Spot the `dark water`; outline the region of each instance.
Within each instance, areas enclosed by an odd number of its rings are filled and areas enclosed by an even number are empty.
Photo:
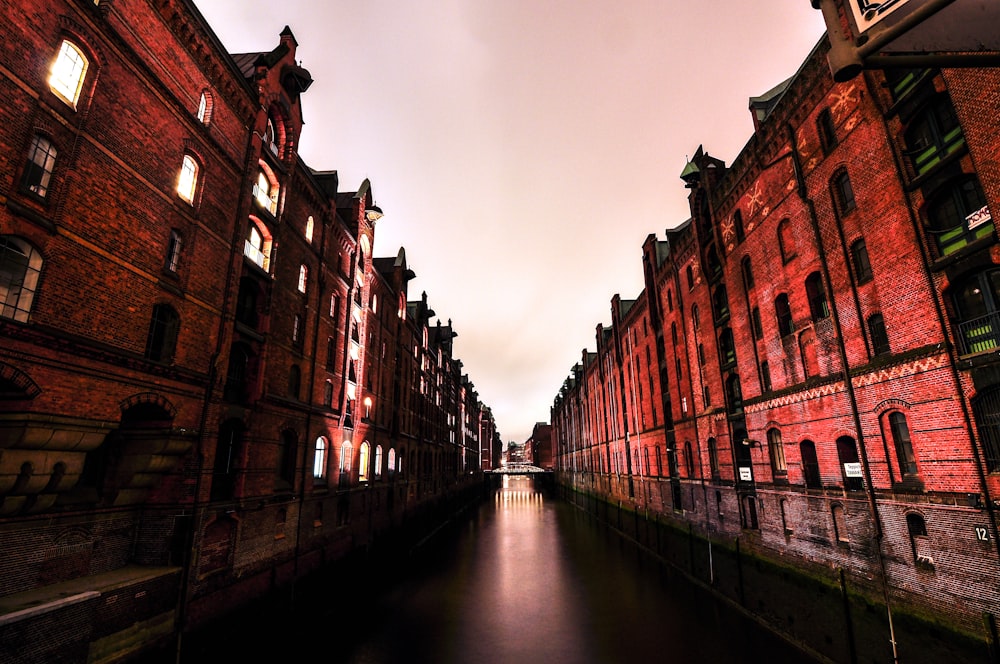
[[[209,661],[224,653],[226,661],[306,661],[360,664],[608,664],[644,662],[712,663],[813,662],[780,640],[764,632],[592,521],[587,515],[536,490],[530,478],[509,478],[492,503],[483,504],[475,518],[451,531],[440,534],[414,557],[361,571],[329,591],[328,600],[282,625],[272,620],[217,634],[219,651],[207,646],[186,653],[183,661]]]

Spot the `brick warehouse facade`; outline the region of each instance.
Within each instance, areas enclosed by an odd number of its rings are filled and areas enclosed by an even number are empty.
[[[410,302],[405,252],[389,259],[373,258],[375,226],[381,214],[367,180],[355,191],[340,191],[337,172],[312,170],[297,157],[302,128],[301,99],[313,79],[295,60],[296,40],[286,27],[273,51],[228,55],[190,0],[42,0],[30,10],[6,4],[3,37],[8,53],[0,78],[5,105],[0,162],[0,622],[0,659],[6,661],[113,661],[188,631],[385,540],[426,529],[440,513],[480,491],[480,435],[496,436],[493,420],[451,349],[455,331],[434,321],[426,296]]]
[[[749,103],[756,131],[730,166],[699,149],[680,175],[689,192],[691,217],[659,239],[650,234],[643,246],[644,289],[635,300],[612,299],[610,324],[596,328],[596,351],[584,351],[553,403],[551,415],[561,484],[581,504],[602,506],[628,532],[795,639],[826,638],[825,653],[840,661],[857,661],[858,651],[840,622],[828,628],[807,627],[811,609],[774,608],[763,594],[752,607],[744,592],[745,565],[728,587],[721,561],[754,558],[758,569],[779,568],[766,582],[779,587],[794,569],[843,594],[845,606],[860,596],[886,629],[940,623],[980,644],[994,642],[1000,602],[996,512],[1000,497],[1000,253],[992,211],[1000,209],[1000,73],[995,69],[872,70],[847,83],[834,83],[827,66],[825,38],[791,79]],[[945,661],[918,641],[896,638],[906,661]],[[891,631],[871,639],[887,650]],[[846,629],[861,630],[857,608]]]

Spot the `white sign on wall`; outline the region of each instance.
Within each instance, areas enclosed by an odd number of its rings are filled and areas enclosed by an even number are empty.
[[[862,470],[860,462],[847,462],[843,464],[845,477],[852,478],[859,478],[863,477]]]
[[[741,481],[752,481],[752,469],[749,467],[745,467],[741,466],[739,469],[739,477]]]

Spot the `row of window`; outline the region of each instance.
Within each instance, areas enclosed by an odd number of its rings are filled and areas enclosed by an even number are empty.
[[[359,449],[358,466],[358,480],[364,482],[373,479],[377,480],[381,478],[384,471],[391,475],[402,472],[402,455],[397,457],[395,448],[390,448],[387,457],[387,462],[383,469],[383,449],[381,445],[375,445],[374,457],[371,456],[371,446],[367,441],[362,443]],[[328,455],[332,450],[327,439],[321,435],[315,440],[313,463],[313,478],[318,483],[324,483],[328,473]],[[348,474],[352,471],[353,447],[351,441],[346,441],[341,444],[338,470],[342,477]]]

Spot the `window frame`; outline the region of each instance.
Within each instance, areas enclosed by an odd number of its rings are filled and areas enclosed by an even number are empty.
[[[63,37],[55,57],[50,66],[47,82],[50,91],[74,110],[78,110],[80,100],[91,63],[89,57],[78,43],[68,37]]]
[[[21,189],[36,198],[44,201],[48,200],[58,155],[58,151],[53,140],[48,136],[42,133],[34,133],[32,138],[21,179]]]

